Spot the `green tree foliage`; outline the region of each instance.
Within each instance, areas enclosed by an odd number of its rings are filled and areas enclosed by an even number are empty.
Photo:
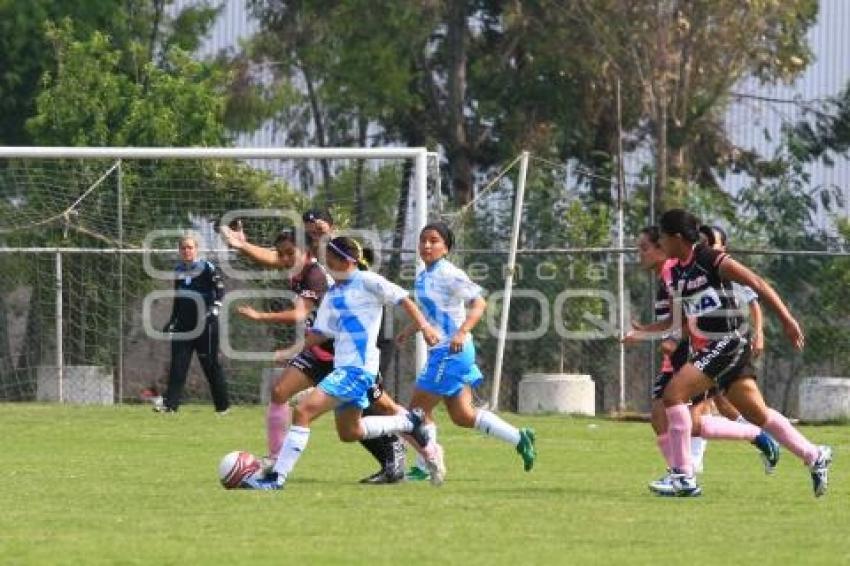
[[[755,77],[767,83],[792,79],[804,69],[811,57],[805,35],[817,15],[817,0],[740,2],[733,0],[699,0],[688,2],[665,0],[646,2],[631,0],[582,0],[569,9],[557,9],[552,4],[552,16],[562,24],[557,27],[576,38],[571,44],[594,46],[586,71],[595,96],[606,106],[601,112],[588,114],[609,121],[597,125],[611,132],[615,79],[621,80],[624,95],[625,127],[636,140],[647,139],[654,148],[659,208],[684,203],[684,189],[694,182],[704,186],[720,186],[716,177],[731,169],[748,169],[756,156],[735,148],[724,131],[723,117],[733,85],[742,78]],[[613,136],[608,136],[608,145],[592,148],[611,154]]]
[[[843,91],[836,96],[828,99],[821,107],[806,108],[807,119],[789,126],[786,133],[789,137],[790,148],[799,159],[806,160],[822,159],[828,164],[832,164],[832,155],[839,154],[847,155],[850,150],[850,84]]]
[[[82,36],[71,18],[46,26],[52,61],[42,78],[33,116],[26,122],[27,134],[34,144],[102,146],[222,146],[230,141],[224,125],[227,72],[215,62],[193,60],[183,48],[197,46],[197,34],[202,34],[215,11],[182,12],[174,19],[166,18],[164,1],[130,4],[139,11],[124,12],[128,22],[147,22],[146,27],[133,28],[138,32],[118,38],[96,30]],[[15,199],[2,198],[5,219],[21,218],[48,219],[76,201],[103,176],[101,183],[70,212],[48,224],[32,223],[29,228],[3,232],[3,243],[23,242],[32,245],[140,247],[151,229],[176,229],[211,222],[228,209],[264,206],[292,206],[301,201],[285,184],[272,180],[270,175],[239,162],[195,161],[123,162],[121,168],[121,203],[118,199],[118,172],[111,161],[63,161],[7,163],[0,174],[4,197],[31,181],[36,188],[44,171],[56,176],[52,190],[26,190]],[[69,308],[62,323],[67,340],[64,353],[66,363],[95,363],[114,366],[117,341],[115,321],[123,304],[128,311],[123,316],[131,317],[139,305],[122,303],[126,296],[140,296],[154,284],[142,271],[141,262],[120,262],[117,258],[89,255],[66,256],[64,296]],[[42,344],[38,324],[51,316],[52,290],[44,282],[41,272],[21,263],[16,269],[33,277],[27,335],[18,368],[32,368],[48,361],[50,344]],[[116,281],[119,268],[124,273],[124,297],[115,284],[105,285],[97,276]],[[117,225],[118,207],[125,213],[122,229]]]
[[[27,122],[27,128],[34,142],[40,145],[121,146],[222,145],[226,140],[223,118],[225,103],[222,72],[194,60],[177,48],[171,50],[163,68],[149,61],[143,68],[146,79],[143,84],[121,70],[122,52],[111,47],[108,37],[96,31],[88,40],[74,40],[72,24],[67,19],[62,27],[49,27],[48,35],[56,49],[57,71],[44,73],[43,88],[36,101],[37,114]]]
[[[125,2],[114,0],[91,2],[83,0],[5,0],[0,3],[0,104],[0,145],[23,145],[31,142],[24,128],[25,120],[35,112],[34,104],[43,73],[53,65],[53,51],[49,40],[44,33],[47,22],[60,20],[67,17],[75,21],[79,37],[84,37],[97,29],[111,29],[119,33],[127,28],[126,13],[121,9]]]

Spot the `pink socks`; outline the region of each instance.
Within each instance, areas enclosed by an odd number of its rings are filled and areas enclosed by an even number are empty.
[[[793,427],[787,418],[773,409],[768,409],[768,414],[764,424],[763,429],[770,433],[776,440],[794,454],[803,460],[806,465],[811,466],[818,457],[818,448],[804,437],[802,434]]]
[[[266,415],[266,427],[268,456],[273,459],[277,458],[283,445],[286,432],[290,425],[291,421],[291,409],[287,403],[281,404],[270,402],[268,405]]]
[[[672,467],[688,476],[693,476],[693,468],[690,449],[690,442],[692,427],[691,416],[688,407],[684,404],[679,404],[665,409],[668,422],[668,432],[671,460],[673,465]]]
[[[724,417],[706,415],[701,417],[700,424],[700,436],[706,439],[720,439],[743,440],[753,441],[762,430],[757,427],[749,423],[742,423],[730,420]]]

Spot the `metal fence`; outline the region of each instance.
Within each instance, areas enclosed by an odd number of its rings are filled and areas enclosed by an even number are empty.
[[[3,290],[0,320],[6,335],[0,355],[0,400],[49,399],[51,389],[45,384],[50,368],[83,366],[102,366],[111,377],[116,401],[136,401],[145,388],[164,389],[170,354],[168,342],[152,339],[144,327],[144,300],[152,291],[169,289],[166,283],[147,278],[139,252],[46,250],[0,252],[0,286]],[[596,383],[597,411],[616,410],[620,393],[616,270],[618,251],[520,252],[504,359],[500,406],[509,410],[516,408],[518,383],[527,373],[578,373],[591,375]],[[796,408],[796,387],[803,376],[847,375],[850,357],[844,345],[848,334],[850,289],[839,282],[850,273],[850,254],[773,252],[740,254],[740,258],[771,280],[807,333],[807,350],[802,355],[791,350],[773,316],[766,312],[766,352],[758,363],[763,391],[771,404],[794,415]],[[265,353],[292,342],[294,331],[243,322],[232,311],[245,298],[229,301],[230,331],[222,339],[233,354],[222,357],[232,392],[239,403],[258,402],[262,370],[272,363],[242,359],[247,352]],[[506,254],[499,252],[461,249],[452,256],[488,293],[488,311],[474,332],[480,365],[486,376],[493,376]],[[656,344],[646,343],[627,350],[625,373],[627,410],[646,411],[651,381],[658,366]],[[649,320],[653,287],[652,276],[640,270],[631,251],[626,251],[626,302],[631,318]],[[405,401],[415,376],[413,348],[398,348],[387,376],[388,389]],[[234,298],[245,292],[282,287],[276,279],[248,283],[226,278],[226,286]],[[206,383],[195,361],[186,387],[190,400],[208,400]],[[150,324],[161,328],[168,316],[170,300],[150,303]],[[396,282],[410,289],[415,266],[412,252],[406,252]],[[252,299],[259,308],[280,308],[272,299]],[[478,394],[483,399],[490,398],[491,379],[487,379]],[[165,266],[177,258],[164,252],[154,260]],[[381,270],[389,274],[391,252],[385,251]],[[89,402],[96,402],[102,393],[91,390]],[[118,288],[119,280],[139,282]],[[396,324],[402,324],[403,313],[396,313]]]

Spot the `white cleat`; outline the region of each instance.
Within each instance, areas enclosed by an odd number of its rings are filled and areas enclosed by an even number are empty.
[[[659,479],[653,481],[648,484],[649,490],[653,493],[660,496],[673,496],[675,493],[671,479],[671,471],[668,469],[667,473]]]
[[[673,489],[675,497],[699,497],[702,493],[701,487],[698,484],[694,475],[688,475],[674,471],[670,475],[670,479]]]
[[[822,445],[818,447],[819,455],[815,462],[810,466],[810,470],[813,483],[813,488],[815,497],[821,497],[826,493],[828,486],[828,475],[829,467],[832,461],[832,449],[828,446]]]
[[[446,474],[446,468],[444,460],[444,454],[442,446],[438,444],[433,444],[433,448],[429,447],[428,450],[429,454],[426,458],[426,462],[430,476],[430,482],[433,486],[437,487],[441,486],[444,482]]]

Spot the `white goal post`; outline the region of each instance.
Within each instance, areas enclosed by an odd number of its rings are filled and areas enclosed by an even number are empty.
[[[121,160],[265,160],[333,160],[409,160],[413,161],[411,192],[412,217],[409,221],[409,229],[417,234],[428,221],[428,151],[425,147],[339,148],[235,148],[213,147],[208,148],[122,147],[0,147],[0,160],[115,160],[120,175]],[[55,330],[61,334],[61,293],[62,253],[84,253],[89,250],[73,248],[24,248],[0,247],[0,252],[53,252],[56,257],[57,296],[56,303],[57,318]],[[59,371],[59,401],[63,396],[62,382],[63,376],[62,339],[60,334],[57,338],[56,360]],[[420,338],[417,342],[415,363],[418,370],[424,366],[426,354],[424,342]],[[121,183],[119,179],[117,186],[119,201],[121,197]],[[120,246],[122,239],[119,227],[117,242]],[[118,220],[120,225],[121,206],[118,207]],[[417,271],[422,268],[421,261],[417,261]],[[114,249],[120,255],[126,250]],[[122,381],[119,376],[119,389]]]

